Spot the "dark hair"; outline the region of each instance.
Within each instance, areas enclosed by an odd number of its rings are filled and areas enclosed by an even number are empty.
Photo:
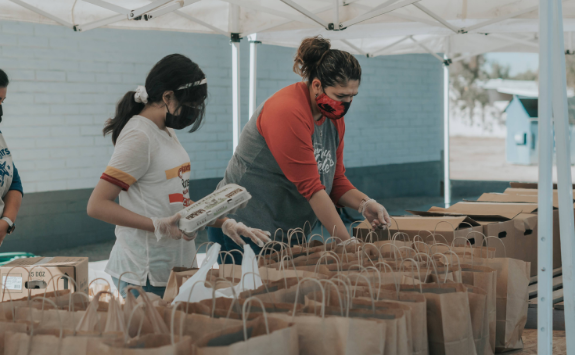
[[[355,57],[348,52],[332,49],[329,40],[325,39],[320,36],[309,38],[303,40],[295,56],[293,69],[295,73],[299,75],[309,83],[318,77],[324,87],[334,86],[337,84],[341,84],[345,85],[349,80],[361,80],[361,66]]]
[[[0,87],[7,87],[9,83],[9,80],[7,75],[1,68],[0,71]]]
[[[193,86],[183,89],[177,89],[184,85],[197,82],[205,78],[205,75],[198,65],[184,55],[178,54],[172,54],[165,57],[155,64],[149,73],[146,79],[145,86],[148,96],[148,103],[162,102],[163,94],[167,91],[173,91],[179,105],[175,112],[179,111],[180,106],[184,104],[192,106],[196,109],[196,117],[189,132],[194,132],[199,128],[203,119],[205,112],[205,101],[207,98],[207,84]],[[116,109],[115,116],[107,121],[103,130],[104,135],[112,132],[112,140],[115,145],[115,143],[123,128],[132,117],[140,113],[146,105],[143,103],[137,103],[134,98],[135,91],[128,91],[117,104]]]

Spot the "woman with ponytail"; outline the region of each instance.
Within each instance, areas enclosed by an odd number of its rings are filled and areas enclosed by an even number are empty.
[[[314,225],[318,219],[329,232],[343,241],[351,238],[336,210],[336,205],[357,209],[376,228],[384,228],[391,222],[385,207],[355,188],[346,177],[343,156],[345,126],[344,117],[358,91],[361,78],[361,68],[356,58],[347,52],[332,49],[329,41],[320,37],[306,38],[299,47],[294,62],[294,71],[302,77],[303,81],[284,88],[273,95],[258,108],[242,131],[238,146],[226,170],[224,178],[220,184],[236,183],[247,188],[253,197],[249,205],[232,216],[236,220],[261,229],[273,231],[280,227],[285,233],[290,229],[303,227],[307,221]],[[227,247],[222,250],[232,250],[236,247],[227,241],[220,230],[211,228],[207,231],[211,241],[222,243]],[[234,256],[236,263],[241,262],[241,255],[237,252]],[[300,236],[291,238],[292,243]],[[251,245],[256,251],[258,246]]]
[[[197,64],[179,53],[164,57],[152,68],[146,79],[145,85],[125,94],[117,105],[115,116],[105,124],[104,135],[110,133],[115,147],[110,161],[88,202],[87,211],[90,216],[116,225],[116,242],[112,250],[106,270],[113,278],[121,293],[125,298],[125,289],[129,284],[142,286],[145,291],[163,295],[171,269],[175,266],[191,267],[196,251],[194,241],[196,235],[186,235],[178,227],[181,209],[194,203],[189,199],[189,180],[191,167],[189,156],[178,140],[174,131],[190,127],[189,133],[199,129],[204,116],[207,94],[207,82],[204,74]],[[250,237],[256,241],[268,239],[264,232],[249,228],[242,224],[222,219],[216,221],[214,226],[220,227],[225,223],[226,235],[243,243],[239,235]],[[123,273],[121,284],[117,281]],[[119,196],[119,203],[114,202]]]

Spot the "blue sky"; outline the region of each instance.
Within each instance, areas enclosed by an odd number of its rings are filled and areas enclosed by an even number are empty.
[[[537,71],[538,69],[538,53],[503,53],[487,53],[485,56],[488,61],[494,61],[498,62],[503,65],[508,65],[510,68],[510,75],[512,76],[524,72],[528,70]]]

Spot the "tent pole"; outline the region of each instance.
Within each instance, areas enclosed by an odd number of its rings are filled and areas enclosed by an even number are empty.
[[[250,67],[249,90],[249,118],[251,118],[256,109],[257,101],[256,103],[257,89],[257,45],[262,43],[256,40],[256,35],[254,35],[253,38],[250,38]]]
[[[551,33],[551,48],[550,56],[552,72],[551,84],[553,105],[553,111],[557,160],[558,196],[561,245],[563,271],[567,353],[575,355],[575,286],[573,282],[573,262],[575,231],[575,227],[573,211],[573,194],[570,152],[570,131],[568,119],[566,72],[562,9],[562,0],[547,0],[551,5],[551,13],[546,17],[550,21]],[[548,242],[552,243],[552,237],[550,233]],[[550,279],[551,267],[547,273]],[[550,333],[553,328],[548,328]],[[550,202],[552,197],[547,198]]]
[[[451,204],[451,192],[450,169],[450,147],[449,124],[449,63],[447,60],[447,55],[444,55],[445,59],[443,71],[444,77],[444,113],[443,117],[444,129],[444,198],[445,208],[448,208]]]
[[[553,338],[552,281],[552,249],[553,231],[552,188],[553,138],[551,93],[553,84],[551,69],[551,40],[552,42],[550,11],[551,6],[549,0],[540,0],[539,21],[539,44],[539,95],[538,112],[539,122],[538,126],[539,144],[539,171],[538,194],[538,290],[537,324],[538,334],[537,338],[538,354],[543,355],[551,355]]]
[[[237,38],[234,38],[236,34],[232,34],[232,38],[231,42],[232,48],[232,99],[233,121],[233,151],[234,153],[239,141],[239,137],[241,129],[240,97],[240,40],[238,35]]]

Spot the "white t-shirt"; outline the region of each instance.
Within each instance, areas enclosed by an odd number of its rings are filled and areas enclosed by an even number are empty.
[[[141,116],[135,116],[130,119],[118,137],[111,160],[101,178],[123,188],[119,196],[119,204],[129,210],[146,217],[169,217],[191,204],[189,197],[190,158],[178,140],[173,129],[168,128],[169,133],[161,130],[150,120]],[[135,273],[138,277],[132,274],[122,275],[122,281],[144,286],[148,277],[152,286],[161,287],[166,286],[171,269],[175,266],[191,267],[196,251],[194,241],[176,240],[168,238],[156,239],[154,233],[132,228],[117,226],[115,232],[117,238],[106,267],[106,272],[116,278],[126,271]]]

